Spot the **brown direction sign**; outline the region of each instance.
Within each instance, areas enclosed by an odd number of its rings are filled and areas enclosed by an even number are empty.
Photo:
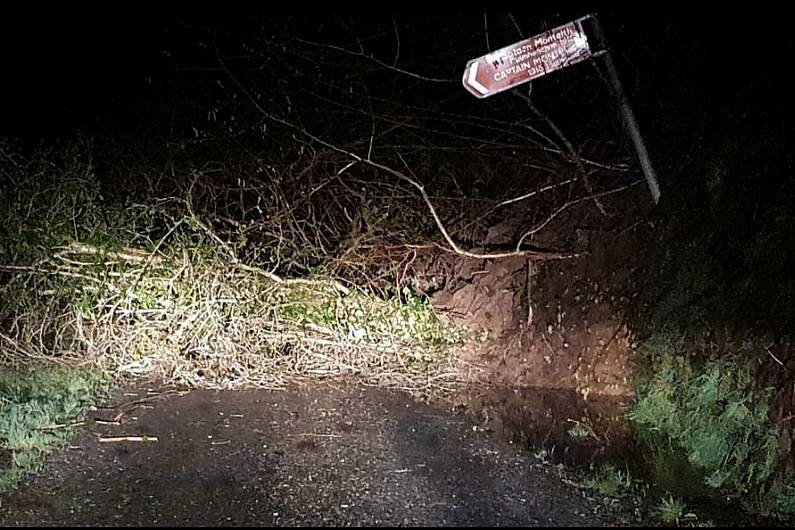
[[[582,61],[592,56],[587,38],[580,23],[588,17],[584,17],[530,38],[503,48],[468,62],[463,77],[464,88],[479,98],[484,98],[509,89],[542,76],[551,72]]]

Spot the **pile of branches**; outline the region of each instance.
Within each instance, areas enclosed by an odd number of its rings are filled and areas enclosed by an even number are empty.
[[[0,363],[19,366],[39,361],[89,365],[113,377],[137,376],[158,377],[179,384],[212,388],[259,387],[276,388],[311,377],[352,376],[366,383],[403,389],[424,397],[450,388],[456,376],[450,347],[464,340],[464,330],[439,315],[424,301],[405,291],[402,298],[382,298],[318,273],[286,278],[276,272],[283,257],[275,246],[266,254],[245,257],[246,222],[225,223],[221,214],[205,218],[195,204],[209,194],[197,172],[184,197],[165,198],[120,208],[104,201],[87,157],[74,153],[55,163],[29,162],[17,157],[3,167],[11,182],[2,189],[4,215],[0,301]]]

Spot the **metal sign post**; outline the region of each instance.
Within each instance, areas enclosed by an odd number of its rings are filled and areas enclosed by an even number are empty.
[[[609,80],[622,115],[624,123],[628,133],[632,140],[654,202],[658,203],[661,194],[658,181],[639,128],[632,109],[624,91],[618,72],[608,48],[602,28],[594,15],[591,20],[596,39],[603,51],[600,55],[604,58]]]
[[[654,202],[658,203],[660,196],[659,184],[630,104],[624,93],[618,72],[609,53],[602,30],[595,16],[589,15],[467,62],[462,81],[465,88],[478,98],[485,98],[534,80],[547,74],[587,59],[600,56],[604,57],[610,83],[628,133],[632,140]],[[593,52],[589,45],[588,36],[583,26],[584,21],[589,23],[600,50]]]

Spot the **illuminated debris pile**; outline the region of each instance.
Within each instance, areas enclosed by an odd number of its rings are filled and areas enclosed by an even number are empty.
[[[184,385],[220,388],[251,386],[275,388],[310,377],[354,376],[367,383],[404,389],[425,396],[449,389],[456,376],[450,347],[463,339],[463,330],[436,314],[430,305],[404,290],[402,300],[378,297],[319,275],[289,280],[236,258],[225,233],[222,239],[183,200],[167,199],[121,209],[105,205],[91,170],[78,156],[59,170],[58,164],[8,163],[13,179],[1,190],[5,224],[2,229],[0,312],[0,362],[6,365],[25,365],[35,360],[88,363],[115,377],[135,376],[156,377]]]

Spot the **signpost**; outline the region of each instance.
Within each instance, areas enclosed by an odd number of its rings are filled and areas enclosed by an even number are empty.
[[[574,21],[468,62],[463,79],[464,87],[478,98],[483,98],[496,94],[591,57],[588,41],[578,21]]]
[[[633,112],[624,93],[617,70],[608,51],[603,33],[595,16],[589,15],[503,48],[468,62],[463,75],[463,86],[477,98],[485,98],[510,89],[589,58],[603,56],[612,90],[622,114],[624,124],[634,145],[655,204],[659,201],[660,188]],[[599,50],[593,52],[590,46],[588,36],[583,26],[584,21],[590,23]]]

